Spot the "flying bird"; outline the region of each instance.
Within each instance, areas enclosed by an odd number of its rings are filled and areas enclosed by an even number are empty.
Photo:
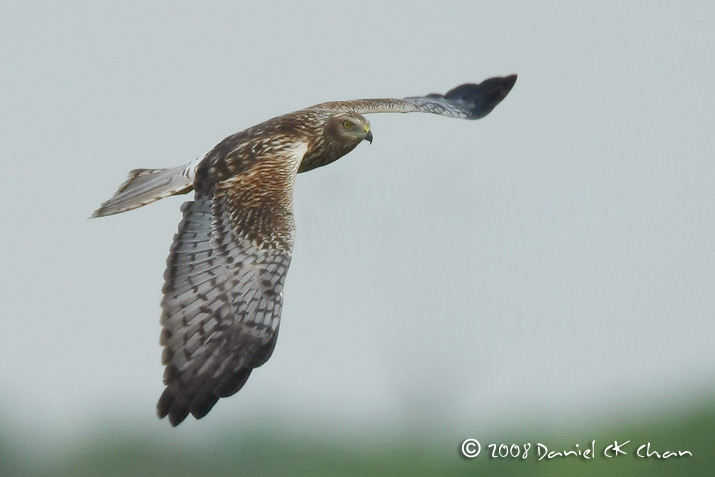
[[[160,343],[163,347],[164,380],[165,388],[157,404],[158,415],[176,426],[191,413],[197,419],[204,417],[220,398],[232,395],[242,388],[252,371],[266,362],[274,350],[279,329],[284,281],[290,263],[295,233],[293,210],[293,193],[296,174],[329,164],[353,150],[362,140],[372,143],[373,133],[364,114],[423,112],[464,119],[479,119],[490,113],[507,95],[515,83],[517,75],[487,79],[479,84],[463,84],[445,93],[399,99],[370,99],[324,103],[277,117],[225,138],[204,156],[186,165],[174,168],[133,170],[111,199],[103,203],[91,217],[107,216],[131,210],[169,196],[194,191],[194,198],[181,206],[183,217],[171,247],[164,276]]]

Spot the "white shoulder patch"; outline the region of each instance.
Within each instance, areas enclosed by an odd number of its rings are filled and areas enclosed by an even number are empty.
[[[298,169],[307,151],[308,147],[308,142],[299,142],[301,143],[296,143],[293,147],[289,149],[291,158],[293,160],[294,172],[297,174]]]

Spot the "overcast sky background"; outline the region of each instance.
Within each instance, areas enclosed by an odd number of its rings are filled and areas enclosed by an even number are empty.
[[[393,426],[431,425],[441,429],[502,429],[535,422],[545,426],[667,410],[715,395],[715,186],[715,5],[711,2],[441,2],[437,8],[432,2],[203,2],[199,5],[129,1],[118,3],[76,2],[4,2],[0,7],[0,139],[3,162],[1,258],[0,417],[32,438],[75,438],[103,422],[132,423],[140,432],[174,436],[241,428],[268,420],[359,432]],[[295,197],[297,240],[285,291],[281,334],[275,353],[236,396],[220,402],[203,421],[188,420],[176,431],[154,414],[162,388],[159,307],[165,262],[185,197],[171,198],[130,213],[99,220],[86,219],[136,167],[168,167],[190,162],[226,136],[274,116],[328,100],[419,95],[514,72],[520,76],[510,95],[486,119],[465,122],[426,114],[369,116],[375,137],[335,164],[298,176]]]

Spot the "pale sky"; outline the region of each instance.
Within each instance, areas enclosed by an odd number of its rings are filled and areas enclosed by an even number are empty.
[[[96,220],[86,219],[136,167],[177,167],[204,153],[224,137],[269,118],[323,101],[442,93],[459,84],[515,73],[520,77],[507,99],[482,121],[462,121],[426,114],[369,116],[375,138],[336,163],[298,177],[295,198],[297,240],[285,290],[280,339],[271,361],[255,371],[239,395],[221,401],[203,421],[186,420],[179,430],[208,433],[242,427],[265,419],[363,431],[382,426],[433,425],[461,429],[518,427],[521,422],[565,423],[575,419],[618,418],[648,400],[650,408],[713,398],[715,289],[715,4],[708,2],[490,2],[433,3],[343,2],[204,2],[197,4],[128,1],[115,4],[14,2],[0,6],[0,142],[4,158],[4,232],[0,237],[2,316],[0,320],[0,417],[30,435],[75,436],[103,422],[131,422],[148,433],[180,433],[155,417],[155,404],[163,388],[158,339],[162,275],[184,197],[175,197],[127,214]]]

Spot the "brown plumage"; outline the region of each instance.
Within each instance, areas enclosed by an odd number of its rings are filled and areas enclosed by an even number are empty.
[[[172,425],[178,425],[190,413],[197,419],[205,416],[219,399],[234,394],[244,385],[251,372],[269,359],[275,346],[279,327],[283,284],[290,263],[295,231],[293,215],[293,190],[296,174],[331,163],[351,151],[363,140],[373,142],[369,124],[362,114],[385,112],[425,112],[466,119],[478,119],[489,113],[510,91],[517,79],[512,76],[457,87],[445,94],[401,99],[378,99],[325,103],[274,118],[226,138],[202,158],[185,166],[168,169],[135,169],[111,199],[104,203],[92,216],[99,217],[131,210],[167,196],[194,191],[194,199],[182,205],[183,217],[171,248],[164,277],[161,323],[165,389],[157,405],[159,417],[168,416]]]

